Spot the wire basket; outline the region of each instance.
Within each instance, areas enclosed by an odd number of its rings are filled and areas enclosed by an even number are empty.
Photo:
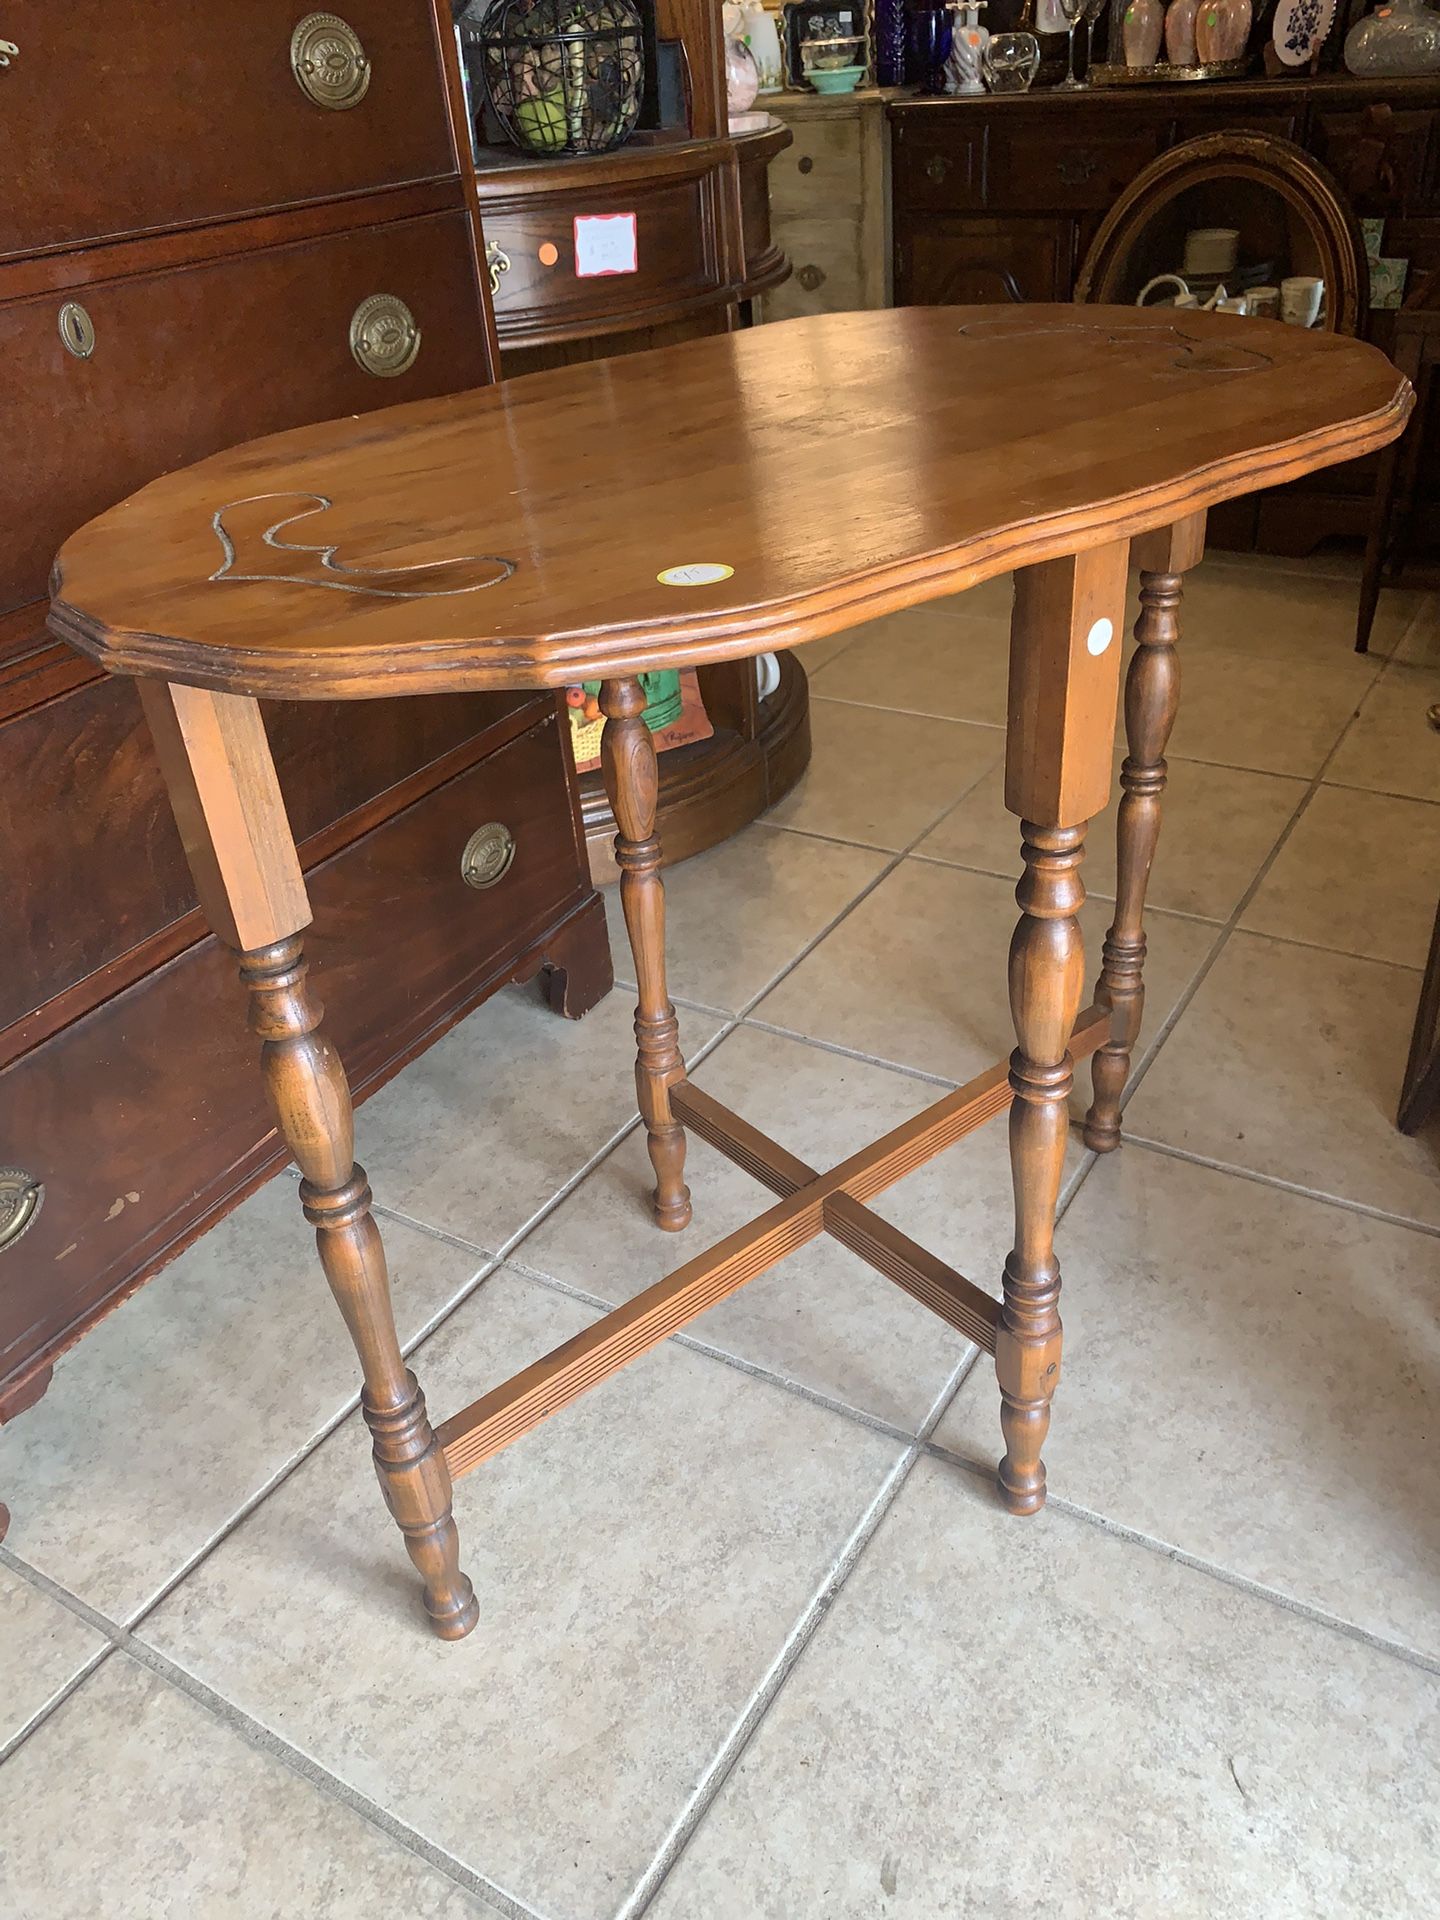
[[[511,142],[526,152],[551,155],[605,152],[623,143],[633,131],[639,116],[644,72],[642,17],[630,0],[502,0],[487,13],[481,26],[465,32],[466,47],[478,50],[485,89],[495,113]]]

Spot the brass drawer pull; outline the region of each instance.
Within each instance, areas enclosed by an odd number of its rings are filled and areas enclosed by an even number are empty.
[[[1062,155],[1058,163],[1057,170],[1061,182],[1067,185],[1078,186],[1087,183],[1100,169],[1100,162],[1092,152],[1083,151]]]
[[[806,292],[814,292],[825,283],[826,275],[824,270],[814,265],[806,265],[798,270],[796,277],[799,284]]]
[[[501,276],[511,270],[511,259],[502,249],[498,241],[491,240],[487,243],[486,260],[488,271],[489,289],[493,298],[498,296]]]
[[[96,348],[96,334],[93,322],[86,308],[77,301],[66,301],[61,308],[57,319],[61,340],[67,351],[77,359],[88,360]]]
[[[797,164],[799,173],[807,175],[814,170],[814,160],[810,155],[806,154],[799,157]]]
[[[466,843],[461,860],[461,873],[465,884],[476,890],[485,890],[497,884],[512,867],[516,849],[513,835],[501,822],[490,822],[477,829]]]
[[[14,1245],[33,1223],[40,1211],[44,1193],[44,1184],[22,1169],[0,1167],[0,1253]]]
[[[944,180],[950,169],[951,162],[948,157],[937,153],[932,155],[927,162],[924,170],[928,178],[933,182],[938,184]]]
[[[338,112],[356,106],[364,97],[370,84],[371,66],[360,39],[352,27],[337,15],[317,11],[302,18],[294,30],[289,48],[293,76],[308,99],[317,106]]]
[[[396,296],[382,293],[370,296],[357,307],[351,321],[349,338],[352,355],[363,370],[377,377],[387,378],[401,375],[413,365],[420,349],[421,332],[409,307]]]

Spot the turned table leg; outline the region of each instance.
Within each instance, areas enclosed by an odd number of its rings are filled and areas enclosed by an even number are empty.
[[[315,1233],[322,1266],[360,1358],[364,1381],[362,1403],[382,1492],[424,1583],[425,1606],[437,1635],[458,1640],[475,1626],[479,1609],[469,1578],[459,1570],[459,1538],[451,1513],[451,1483],[418,1384],[404,1363],[393,1316],[385,1257],[363,1169],[354,1162],[351,1096],[339,1056],[319,1030],[323,1012],[307,985],[301,932],[312,916],[258,708],[250,699],[145,681],[140,690],[203,907],[216,936],[238,952],[241,979],[250,994],[250,1025],[261,1041],[262,1070],[277,1124],[301,1171],[300,1201]]]
[[[1127,675],[1124,700],[1128,752],[1120,776],[1122,794],[1117,813],[1117,873],[1115,917],[1105,939],[1096,1002],[1112,1012],[1110,1034],[1092,1061],[1093,1100],[1083,1128],[1086,1145],[1102,1153],[1119,1147],[1121,1102],[1143,1016],[1146,945],[1142,912],[1161,825],[1162,796],[1168,779],[1165,750],[1177,711],[1180,690],[1179,615],[1184,573],[1203,556],[1204,515],[1197,515],[1133,542],[1132,557],[1140,566],[1140,612],[1135,631],[1137,647]]]
[[[1080,874],[1086,823],[1108,800],[1128,559],[1128,543],[1121,542],[1074,557],[1017,571],[1011,641],[1005,803],[1021,819],[1024,870],[1015,895],[1021,911],[1009,955],[1009,995],[1018,1044],[1011,1058],[1009,1136],[1015,1211],[1015,1240],[1003,1270],[1003,1300],[995,1353],[1005,1451],[998,1473],[1001,1498],[1014,1514],[1032,1514],[1044,1504],[1046,1481],[1041,1455],[1061,1360],[1060,1273],[1054,1250],[1054,1223],[1065,1158],[1073,1065],[1068,1046],[1083,989],[1084,957],[1078,914],[1085,896]]]
[[[636,1080],[638,1104],[647,1129],[648,1150],[656,1178],[654,1209],[657,1225],[670,1232],[686,1228],[692,1217],[689,1190],[684,1180],[685,1132],[671,1110],[669,1088],[686,1073],[678,1041],[678,1020],[666,984],[664,888],[660,870],[661,846],[655,829],[658,793],[658,763],[653,740],[643,717],[646,699],[636,678],[603,681],[599,701],[606,720],[600,741],[605,788],[617,822],[615,849],[622,906],[636,970],[638,1000],[635,1024],[637,1047]]]

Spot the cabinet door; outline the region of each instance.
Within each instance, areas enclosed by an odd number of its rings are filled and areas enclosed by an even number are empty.
[[[929,218],[905,223],[896,240],[896,305],[948,305],[993,304],[1007,300],[1044,301],[1069,299],[1073,280],[1074,235],[1072,222],[1062,220],[980,219],[942,222]]]
[[[1434,161],[1431,149],[1434,112],[1429,107],[1397,110],[1384,103],[1346,110],[1319,107],[1312,115],[1310,149],[1333,174],[1360,216],[1424,210],[1429,199]]]
[[[372,189],[388,183],[434,178],[454,171],[429,0],[338,0],[339,15],[310,15],[303,0],[114,0],[40,0],[0,10],[0,28],[20,49],[0,78],[0,124],[7,154],[7,190],[0,198],[0,259]],[[292,33],[306,20],[315,22],[301,62],[335,77],[328,106],[307,95],[291,66]],[[350,44],[364,49],[353,104],[343,107]]]

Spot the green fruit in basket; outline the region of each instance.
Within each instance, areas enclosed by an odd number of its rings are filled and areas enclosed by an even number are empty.
[[[556,91],[523,100],[517,107],[515,115],[517,128],[524,145],[534,151],[552,151],[564,146],[568,137],[563,91]]]

